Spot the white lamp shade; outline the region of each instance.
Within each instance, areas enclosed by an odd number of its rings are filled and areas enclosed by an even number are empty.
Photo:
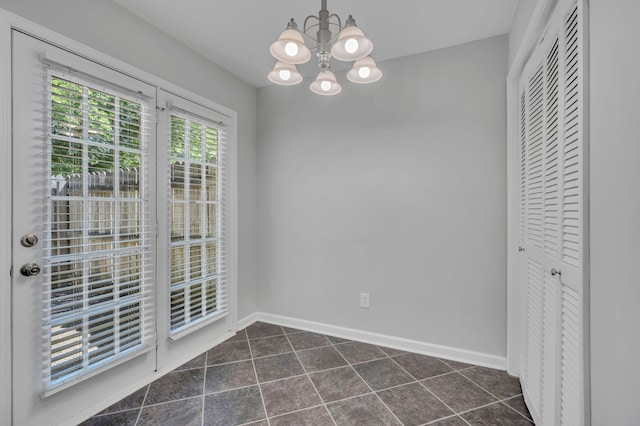
[[[339,94],[342,90],[341,85],[337,81],[335,76],[332,72],[328,70],[324,70],[319,73],[316,79],[310,86],[311,91],[317,94],[326,96],[335,95]]]
[[[347,74],[347,79],[352,82],[362,84],[366,84],[376,82],[382,77],[383,73],[376,65],[375,61],[369,56],[355,62],[351,70]]]
[[[272,82],[276,84],[283,85],[294,85],[298,84],[303,81],[303,77],[296,69],[295,65],[291,64],[287,64],[278,60],[273,70],[268,74],[268,79]]]
[[[332,56],[341,61],[355,61],[363,58],[369,55],[373,49],[373,43],[369,39],[365,37],[362,31],[355,25],[351,25],[344,28],[339,35],[338,39],[332,47],[331,52]]]
[[[306,46],[302,35],[298,30],[292,29],[286,29],[281,35],[278,40],[271,45],[270,50],[273,57],[279,61],[289,64],[302,64],[307,62],[311,57],[311,52]]]

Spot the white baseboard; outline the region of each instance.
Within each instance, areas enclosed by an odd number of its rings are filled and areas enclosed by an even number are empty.
[[[239,329],[243,329],[257,321],[265,322],[312,332],[327,334],[333,336],[420,354],[492,368],[506,370],[507,358],[499,356],[429,343],[370,332],[311,321],[260,312],[256,312],[238,321]]]
[[[238,320],[238,330],[241,330],[247,327],[257,321],[263,321],[263,320],[259,318],[260,313],[259,312],[255,312],[245,317]]]

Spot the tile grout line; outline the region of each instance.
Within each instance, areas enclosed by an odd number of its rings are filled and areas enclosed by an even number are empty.
[[[450,419],[457,418],[464,422],[465,424],[469,425],[469,423],[467,422],[456,413],[452,415],[438,419],[427,422],[419,425],[420,426],[426,426],[435,424],[444,420],[448,420]]]
[[[135,425],[137,425],[140,419],[142,411],[145,405],[146,400],[150,390],[151,384],[149,384],[148,383],[146,392],[139,410],[138,415],[134,424]]]
[[[463,370],[453,371],[459,374],[463,377],[469,381],[480,389],[484,391],[492,397],[496,399],[496,401],[483,405],[458,412],[454,410],[447,404],[443,401],[432,391],[427,387],[424,383],[420,382],[422,386],[426,389],[442,402],[449,408],[456,413],[456,415],[464,421],[468,425],[472,425],[461,415],[463,414],[483,408],[501,402],[500,398],[491,393],[483,387],[478,384],[462,374],[461,371],[469,370],[476,367],[470,367]],[[443,362],[449,367],[453,368],[445,362],[441,360]],[[428,378],[423,380],[428,380],[432,378]],[[433,377],[439,377],[438,375]]]
[[[251,359],[252,364],[256,380],[256,384],[258,388],[262,403],[266,421],[268,426],[270,426],[270,423],[268,413],[266,409],[266,406],[260,383],[258,376],[252,351],[250,341],[247,330],[248,327],[244,329],[247,339],[247,344],[249,348]]]
[[[462,411],[461,412],[457,414],[462,418],[462,414],[466,414],[470,412],[474,411],[488,407],[492,405],[501,404],[501,403],[505,405],[503,401],[505,400],[500,400],[479,406],[468,410]],[[532,424],[532,421],[524,416],[521,415],[523,414],[518,413],[528,421]],[[513,397],[510,397],[506,399],[509,399]],[[466,421],[464,418],[462,419]]]
[[[455,410],[447,404],[433,392],[429,389],[415,376],[411,373],[394,359],[392,357],[392,362],[393,362],[413,378],[416,380],[419,385],[432,395],[454,414],[457,414],[456,410]],[[436,358],[435,358],[447,367],[452,368],[444,362]],[[456,371],[453,371],[445,374],[450,374]],[[440,420],[439,418],[435,420]],[[443,374],[438,376],[445,375]],[[425,380],[427,379],[422,379]]]
[[[296,350],[290,340],[288,335],[285,332],[285,337],[291,346],[298,361],[303,369],[308,380],[311,384],[323,405],[330,418],[335,426],[337,426],[337,424],[320,393],[315,385],[311,379],[309,373],[304,365],[301,361]],[[331,344],[329,339],[325,337]],[[283,331],[284,333],[284,328]]]
[[[205,353],[204,368],[203,382],[202,391],[202,398],[201,419],[201,426],[204,426],[205,416],[205,403],[206,383],[206,379],[208,372],[208,350],[203,353]]]
[[[522,393],[510,396],[506,398],[501,398],[496,395],[490,391],[485,387],[481,385],[461,372],[460,374],[472,383],[479,387],[486,392],[496,399],[499,403],[500,402],[504,399],[509,399],[515,397],[513,396],[521,395]]]
[[[529,418],[524,415],[524,414],[517,410],[513,407],[506,403],[506,401],[522,395],[523,394],[521,394],[501,400],[500,402],[506,406],[510,409],[514,411],[518,414],[523,417],[527,420],[533,423],[532,419]]]
[[[324,403],[319,404],[315,405],[305,408],[299,409],[293,411],[271,416],[270,419],[277,419],[291,414],[295,414],[298,413],[317,408],[326,408]]]
[[[169,404],[177,402],[181,402],[191,400],[203,395],[195,395],[189,397],[174,399],[166,401],[164,401],[152,404],[149,405],[144,407],[145,408],[157,407],[163,405]],[[127,411],[132,411],[133,409],[131,410],[124,410]]]
[[[398,421],[400,425],[405,425],[397,416],[387,405],[373,389],[369,384],[360,374],[346,358],[337,348],[334,343],[334,348],[343,358],[349,365],[358,376],[365,384],[371,391],[378,401],[382,403],[383,407],[386,408],[389,413]],[[383,351],[376,345],[371,345],[376,347],[379,351],[386,355],[388,355]],[[379,359],[384,359],[383,357]],[[371,360],[374,361],[376,360]]]

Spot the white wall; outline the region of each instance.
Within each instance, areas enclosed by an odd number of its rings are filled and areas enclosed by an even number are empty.
[[[605,425],[628,426],[639,424],[638,384],[640,380],[640,275],[639,263],[640,257],[640,134],[638,130],[640,115],[640,59],[638,55],[640,4],[637,0],[590,0],[590,38],[591,142],[591,193],[590,202],[591,224],[591,335],[592,399],[593,426]]]
[[[121,60],[234,110],[238,112],[238,158],[239,264],[239,318],[243,317],[256,311],[256,236],[257,230],[256,207],[256,89],[133,15],[113,2],[106,0],[58,0],[54,1],[22,0],[0,0],[0,7]]]
[[[513,63],[518,50],[523,41],[523,37],[535,10],[538,0],[519,0],[519,3],[515,13],[509,34],[509,65]]]
[[[259,309],[264,312],[369,331],[500,356],[506,355],[506,108],[507,36],[501,36],[433,52],[380,63],[384,80],[369,86],[355,86],[338,73],[344,92],[337,97],[319,97],[308,90],[309,80],[296,87],[269,87],[258,90]],[[359,292],[371,293],[371,310],[359,309]]]

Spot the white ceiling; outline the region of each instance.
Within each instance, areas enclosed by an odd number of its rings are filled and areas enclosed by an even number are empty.
[[[301,28],[306,16],[318,13],[321,0],[112,0],[255,87],[270,85],[266,77],[276,61],[269,54],[270,44],[278,38],[290,18],[295,18]],[[343,20],[351,13],[360,27],[374,43],[373,56],[378,62],[490,37],[508,32],[519,0],[396,0],[392,1],[370,0],[328,0],[329,13],[337,13]],[[313,60],[298,68],[305,77],[317,73],[317,63]],[[350,65],[333,60],[331,65],[334,70],[346,69]]]

